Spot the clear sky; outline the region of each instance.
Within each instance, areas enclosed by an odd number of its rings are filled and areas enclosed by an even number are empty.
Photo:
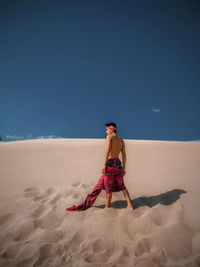
[[[200,1],[191,1],[129,0],[82,0],[78,1],[56,0],[18,0],[0,0],[0,136],[5,141],[52,137],[75,138],[106,138],[104,125],[108,120],[116,123],[118,127],[118,134],[127,139],[166,140],[182,141],[191,140],[200,140],[200,40]]]

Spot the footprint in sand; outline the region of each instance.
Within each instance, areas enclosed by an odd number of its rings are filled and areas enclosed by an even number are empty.
[[[86,256],[84,260],[89,263],[100,263],[104,262],[104,264],[108,261],[108,257],[107,256],[104,252],[100,254],[91,254],[87,256]]]
[[[33,199],[34,201],[43,200],[42,202],[44,202],[42,203],[46,202],[50,195],[51,196],[55,191],[56,193],[56,189],[54,188],[49,188],[44,192],[46,193],[41,194],[37,195],[39,194],[35,195],[35,197]]]
[[[41,227],[45,229],[53,230],[59,227],[64,218],[63,215],[55,211],[50,211],[45,217],[41,219]]]
[[[108,248],[106,250],[105,254],[109,257],[111,257],[114,253],[114,246],[108,246]]]
[[[140,239],[136,245],[135,250],[135,256],[138,257],[142,255],[142,254],[146,252],[148,253],[150,250],[150,244],[149,239],[145,238],[141,239]]]
[[[82,254],[86,252],[87,254],[87,252],[92,250],[92,243],[90,239],[86,239],[82,241],[79,245],[80,249],[79,253]],[[66,242],[64,246],[66,250],[68,247],[68,250],[71,246],[71,242],[69,240],[67,244]]]
[[[24,192],[23,196],[26,197],[34,197],[40,194],[40,193],[37,187],[29,187],[25,188],[23,192]]]
[[[46,243],[53,243],[58,244],[62,239],[63,241],[64,233],[63,235],[63,230],[57,229],[54,230],[42,229],[42,227],[41,227],[37,229],[31,237],[30,235],[28,242],[29,240],[30,244],[36,244],[40,245]]]
[[[61,194],[57,194],[49,203],[52,205],[55,205],[58,200],[62,197]]]
[[[38,196],[33,198],[34,202],[35,201],[43,200],[42,203],[45,203],[47,200],[45,195],[40,195]]]
[[[80,244],[84,241],[85,241],[86,238],[83,232],[79,231],[80,232],[76,232],[73,236],[70,241],[70,245],[69,249],[74,252],[77,252],[77,246],[80,247]],[[67,245],[66,243],[65,247]]]
[[[1,254],[1,257],[5,259],[11,259],[15,258],[15,257],[18,253],[20,248],[18,243],[10,242],[4,249]]]
[[[124,264],[125,265],[129,259],[129,258],[131,255],[127,247],[123,246],[125,247],[122,247],[121,251],[118,252],[118,256],[119,255],[117,259],[117,263],[122,264]]]
[[[81,193],[79,192],[74,192],[70,195],[74,198],[77,199],[81,196]]]
[[[92,248],[94,253],[99,253],[103,250],[105,249],[105,243],[102,239],[98,238],[98,240],[97,238],[93,244]]]
[[[85,235],[80,231],[81,232],[76,232],[73,236],[70,242],[72,242],[73,245],[75,245],[79,244],[83,241],[85,240]]]
[[[162,263],[163,264],[167,261],[167,257],[163,249],[162,248],[162,247],[157,244],[152,244],[151,247],[151,253],[150,253],[154,262],[161,265],[162,267]]]
[[[15,267],[21,267],[32,266],[31,262],[32,264],[32,258],[31,257],[29,258],[24,259],[16,264]]]
[[[1,216],[0,217],[0,227],[8,225],[9,223],[14,221],[16,217],[17,216],[13,213],[8,213],[6,214],[5,214]]]
[[[19,253],[18,253],[16,258],[15,259],[15,267],[22,267],[33,266],[33,265],[29,263],[32,263],[33,259],[36,255],[36,260],[37,258],[39,247],[35,244],[27,244],[24,246],[19,246]]]
[[[80,185],[80,181],[76,181],[78,182],[73,182],[75,183],[71,184],[71,186],[75,187],[79,185]]]
[[[84,194],[82,192],[78,191],[76,191],[72,189],[72,190],[69,191],[67,195],[67,197],[73,198],[76,199],[80,199],[80,195],[81,196]]]
[[[64,253],[65,255],[65,251],[63,247],[63,245],[62,247],[59,243],[59,245],[57,245],[56,251],[55,251],[57,256],[60,258],[60,256],[61,258]]]
[[[118,254],[121,248],[121,245],[118,244],[113,241],[109,242],[109,243],[106,249],[105,254],[109,257],[110,257],[114,254],[116,254],[114,253]]]
[[[39,227],[41,227],[41,220],[36,218],[37,219],[33,219],[34,226],[34,230],[35,229]]]
[[[45,244],[41,246],[39,250],[39,256],[37,260],[34,264],[33,266],[35,267],[37,266],[41,266],[43,265],[44,267],[44,262],[50,258],[51,258],[51,251],[52,245],[50,244]]]
[[[26,197],[34,197],[38,195],[40,193],[38,188],[36,187],[29,187],[24,189],[24,192],[23,196]]]
[[[27,197],[31,198],[29,197],[34,197],[38,195],[40,193],[36,191],[37,192],[27,192],[23,194],[23,196],[29,198]]]
[[[29,187],[25,189],[24,188],[24,192],[28,192],[37,191],[39,189],[36,187]]]
[[[55,192],[56,192],[56,188],[50,188],[46,190],[46,194],[48,195],[50,195]]]
[[[27,239],[27,237],[28,237],[33,233],[35,229],[33,220],[31,219],[27,219],[29,220],[24,220],[20,222],[20,223],[16,225],[14,229],[12,230],[15,242],[16,241],[22,241]]]
[[[44,204],[42,204],[34,210],[32,214],[32,218],[37,218],[41,216],[48,208],[48,206]]]

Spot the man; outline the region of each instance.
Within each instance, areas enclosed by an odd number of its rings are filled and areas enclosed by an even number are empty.
[[[105,160],[102,169],[102,173],[106,175],[106,163],[107,163],[109,159],[116,158],[118,161],[120,166],[121,162],[119,159],[119,155],[121,151],[122,155],[123,173],[124,176],[126,172],[125,168],[126,164],[126,156],[125,145],[123,139],[119,137],[116,133],[117,133],[117,127],[115,123],[111,122],[105,124],[106,128],[107,138],[107,144]],[[127,200],[127,208],[131,210],[133,210],[133,208],[130,197],[129,193],[123,182],[121,182],[122,190],[118,185],[118,190],[115,190],[115,192],[120,191],[122,191],[126,200]],[[109,208],[112,197],[112,192],[108,194],[106,192],[106,208]],[[125,189],[122,188],[125,187]]]
[[[116,135],[117,129],[116,124],[111,122],[112,123],[106,123],[107,140],[107,144],[106,155],[104,163],[102,170],[102,175],[93,189],[92,193],[88,194],[84,201],[80,204],[76,206],[74,205],[71,207],[65,209],[71,211],[82,211],[90,208],[95,201],[102,189],[106,190],[106,207],[104,207],[109,209],[112,196],[112,192],[117,192],[122,191],[127,202],[127,208],[133,211],[133,207],[130,198],[128,190],[124,184],[123,177],[125,173],[126,156],[125,149],[125,145],[123,139],[122,139]],[[118,156],[120,152],[122,153],[123,163],[123,167],[121,166],[121,162]]]

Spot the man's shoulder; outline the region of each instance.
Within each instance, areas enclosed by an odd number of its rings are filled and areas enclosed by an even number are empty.
[[[111,140],[114,136],[115,135],[108,135],[107,138],[107,140]]]
[[[120,136],[118,136],[119,139],[123,142],[124,142],[124,139]]]

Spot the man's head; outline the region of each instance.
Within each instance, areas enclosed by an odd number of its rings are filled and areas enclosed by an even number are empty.
[[[107,136],[108,135],[115,133],[116,135],[117,131],[117,127],[115,123],[113,122],[108,122],[105,124]]]

